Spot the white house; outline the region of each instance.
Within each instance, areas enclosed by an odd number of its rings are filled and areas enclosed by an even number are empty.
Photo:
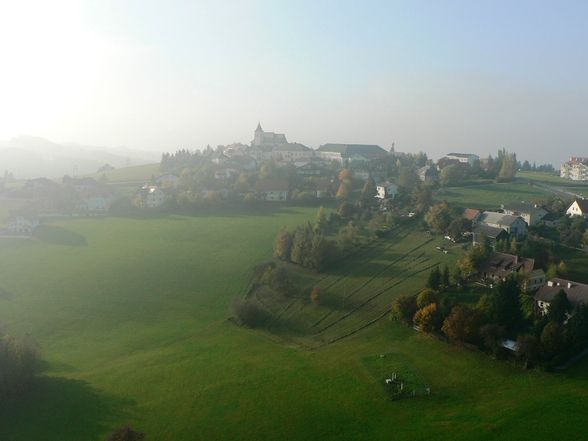
[[[560,177],[567,179],[579,181],[588,181],[588,157],[572,157],[570,160],[562,164],[560,171]]]
[[[7,220],[7,226],[8,230],[12,233],[24,233],[29,234],[33,232],[39,224],[39,219],[32,217],[19,216],[15,216]]]
[[[394,199],[398,193],[398,187],[396,184],[387,182],[376,185],[377,194],[374,196],[379,199]]]
[[[479,156],[474,154],[460,153],[450,153],[446,155],[446,159],[455,160],[464,164],[468,164],[471,166],[473,166],[475,162],[480,160]]]
[[[102,214],[106,213],[109,209],[113,199],[111,195],[95,195],[91,196],[83,197],[78,205],[78,210],[83,213],[94,214]]]
[[[517,238],[518,239],[522,239],[527,236],[528,226],[522,217],[518,216],[509,215],[502,213],[486,211],[479,217],[478,224],[483,224],[491,227],[504,229],[508,234]]]
[[[576,216],[581,216],[588,219],[588,199],[576,199],[570,206],[566,211],[566,214],[571,217]]]
[[[137,191],[133,200],[134,205],[140,208],[155,208],[160,207],[164,204],[165,200],[165,193],[158,186],[150,185],[144,185],[141,189]]]
[[[274,179],[268,178],[257,181],[255,188],[256,193],[258,198],[263,200],[270,201],[285,201],[288,199],[289,187],[288,181],[284,179]]]

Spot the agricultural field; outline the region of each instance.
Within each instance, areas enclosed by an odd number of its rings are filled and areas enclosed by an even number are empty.
[[[30,333],[41,345],[46,371],[27,394],[15,403],[0,402],[0,440],[102,441],[113,428],[127,423],[147,433],[148,440],[177,441],[200,439],[229,440],[287,439],[292,440],[528,440],[575,439],[588,428],[584,413],[588,390],[588,363],[583,362],[565,374],[527,372],[512,363],[495,361],[483,354],[450,345],[389,320],[385,315],[360,331],[356,328],[370,322],[399,293],[414,292],[424,283],[428,267],[437,261],[451,262],[458,254],[454,249],[446,255],[434,250],[439,238],[431,238],[407,225],[358,253],[343,266],[325,274],[300,274],[309,286],[317,282],[336,300],[331,310],[297,302],[281,313],[291,321],[282,334],[238,327],[229,320],[231,301],[243,295],[251,279],[253,266],[270,259],[273,239],[282,225],[291,228],[316,215],[316,208],[279,207],[259,215],[243,214],[188,216],[171,215],[141,219],[116,218],[67,220],[47,225],[38,241],[0,242],[0,322],[15,334]],[[430,386],[432,395],[393,401],[388,397],[380,380],[391,370],[410,382]],[[276,312],[284,306],[275,302]]]
[[[550,185],[563,191],[574,193],[588,198],[588,183],[568,180],[549,173],[535,172],[518,172],[517,177],[545,184]]]
[[[89,176],[98,179],[105,176],[108,182],[113,184],[134,183],[143,183],[149,180],[153,176],[157,177],[161,174],[159,163],[149,164],[144,165],[121,168],[116,169],[102,173],[96,173]]]
[[[518,201],[531,201],[545,198],[552,195],[552,193],[542,188],[523,182],[514,182],[512,183],[496,183],[457,187],[440,188],[435,194],[436,200],[444,200],[450,203],[464,208],[495,209],[500,208],[501,204]]]

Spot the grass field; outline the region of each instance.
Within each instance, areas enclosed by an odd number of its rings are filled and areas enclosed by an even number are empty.
[[[153,176],[157,177],[161,174],[160,170],[160,166],[159,162],[154,164],[149,164],[116,169],[103,173],[92,174],[91,176],[95,178],[99,178],[106,175],[108,182],[113,184],[128,183],[143,183],[149,180]]]
[[[435,198],[439,200],[445,200],[450,203],[466,208],[495,209],[500,208],[501,204],[518,201],[532,201],[538,199],[542,199],[553,194],[543,189],[524,183],[514,182],[516,183],[507,183],[474,185],[465,187],[456,187],[442,188],[435,194]]]
[[[74,220],[52,224],[39,241],[0,243],[0,320],[14,333],[30,333],[41,343],[47,372],[18,403],[0,404],[0,439],[4,441],[90,441],[103,439],[112,428],[127,422],[147,433],[151,441],[205,440],[472,440],[527,440],[576,439],[588,429],[584,413],[588,397],[588,363],[579,364],[565,375],[522,371],[519,367],[450,345],[384,319],[349,337],[310,351],[267,332],[238,328],[227,320],[230,301],[243,292],[250,279],[252,266],[270,257],[273,238],[283,224],[292,227],[315,215],[316,209],[284,208],[264,215],[174,216],[146,219],[117,218]],[[413,262],[399,260],[386,273],[385,267],[410,250],[407,243],[414,241],[413,249],[427,239],[419,233],[406,229],[406,241],[394,240],[367,251],[321,282],[335,292],[349,293],[367,281],[357,295],[366,295],[427,265],[417,257],[421,251],[412,251]],[[391,354],[431,387],[432,396],[392,402],[383,395],[379,375],[369,363],[380,354]],[[423,258],[433,258],[432,243],[426,243]],[[354,317],[354,326],[372,315]],[[347,284],[335,290],[338,276]],[[321,341],[312,336],[303,336],[310,341]],[[380,270],[380,278],[371,279]]]
[[[587,197],[588,197],[588,183],[568,180],[549,173],[535,172],[518,172],[517,177],[531,180],[542,183],[548,184],[560,189]]]

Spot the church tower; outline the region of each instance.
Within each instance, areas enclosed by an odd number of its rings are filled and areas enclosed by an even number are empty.
[[[254,140],[253,145],[258,146],[262,145],[263,142],[262,141],[263,136],[262,136],[264,132],[259,122],[258,121],[258,125],[254,133]]]

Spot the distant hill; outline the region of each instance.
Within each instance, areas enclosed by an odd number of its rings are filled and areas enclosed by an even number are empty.
[[[50,177],[58,177],[75,174],[80,175],[94,173],[105,164],[109,164],[116,168],[141,165],[159,161],[161,153],[129,149],[124,147],[112,148],[80,145],[71,143],[63,144],[58,144],[40,137],[20,136],[8,141],[0,141],[0,176],[6,171],[12,172],[17,179],[30,178],[43,176]]]

